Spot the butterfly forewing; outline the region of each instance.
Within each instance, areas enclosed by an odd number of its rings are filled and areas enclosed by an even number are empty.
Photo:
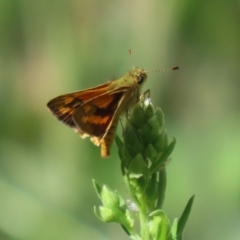
[[[55,98],[48,102],[47,106],[56,118],[69,126],[73,128],[77,127],[76,126],[75,122],[73,120],[72,116],[76,110],[82,103],[83,102],[79,99],[68,94],[66,95],[60,96],[56,98]]]
[[[108,88],[109,83],[107,83],[97,86],[97,87],[85,90],[71,93],[59,96],[51,100],[47,103],[47,106],[56,118],[69,126],[73,128],[77,127],[72,117],[78,107],[87,102],[98,96],[106,93]]]

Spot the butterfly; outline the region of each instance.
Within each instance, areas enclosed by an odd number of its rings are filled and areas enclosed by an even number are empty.
[[[59,96],[51,100],[46,105],[56,118],[75,130],[82,138],[89,137],[92,142],[101,148],[101,157],[105,158],[110,155],[110,149],[113,142],[120,117],[122,115],[129,111],[140,99],[142,87],[147,78],[147,72],[140,68],[133,68],[122,77],[113,81],[100,85],[96,87],[80,91],[70,93]],[[169,70],[175,70],[179,67],[174,67]]]
[[[140,68],[135,68],[120,78],[116,80],[100,85],[96,87],[80,91],[70,93],[59,96],[51,100],[46,105],[56,118],[75,130],[82,138],[89,137],[94,144],[101,147],[101,155],[104,159],[110,155],[110,149],[114,139],[120,116],[127,112],[131,107],[139,101],[141,93],[141,89],[147,78],[147,72]]]

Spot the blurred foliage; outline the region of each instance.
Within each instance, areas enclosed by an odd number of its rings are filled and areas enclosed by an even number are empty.
[[[124,239],[124,234],[116,225],[110,224],[105,226],[96,219],[91,207],[99,203],[93,191],[91,179],[95,178],[122,192],[127,192],[120,180],[120,162],[117,157],[116,145],[112,148],[112,156],[107,160],[101,160],[98,149],[88,140],[83,141],[68,128],[56,121],[46,109],[47,101],[60,94],[90,87],[121,76],[131,67],[131,61],[127,51],[131,48],[134,52],[133,64],[148,70],[165,68],[177,65],[181,68],[175,72],[150,74],[145,89],[151,89],[151,98],[155,106],[161,106],[166,117],[168,131],[177,138],[177,144],[173,156],[174,162],[168,166],[168,189],[165,202],[165,207],[173,220],[177,211],[183,208],[190,194],[196,193],[195,203],[184,235],[185,239],[232,239],[239,239],[240,205],[239,176],[240,160],[240,113],[239,109],[240,41],[240,2],[235,0],[229,1],[175,1],[141,0],[137,1],[57,0],[28,1],[2,0],[0,4],[0,104],[1,111],[0,124],[0,239],[86,239]]]

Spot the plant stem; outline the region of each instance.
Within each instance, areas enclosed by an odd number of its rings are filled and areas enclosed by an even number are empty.
[[[145,198],[144,195],[142,195],[139,201],[140,203],[139,210],[139,214],[141,230],[141,234],[142,240],[150,240],[148,229],[148,217]]]

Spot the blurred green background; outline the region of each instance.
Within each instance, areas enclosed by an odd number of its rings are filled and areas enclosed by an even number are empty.
[[[240,86],[240,1],[209,1],[123,0],[119,1],[101,0],[52,0],[28,1],[0,0],[0,185],[0,240],[21,239],[66,239],[70,240],[81,239],[120,240],[129,239],[117,224],[103,224],[93,215],[93,206],[101,204],[93,189],[91,179],[95,179],[100,183],[119,190],[125,198],[129,197],[120,174],[120,164],[114,143],[111,157],[105,161],[100,158],[100,150],[88,140],[83,141],[72,130],[53,118],[46,108],[46,103],[52,98],[65,93],[91,87],[121,76],[131,68],[131,60],[127,51],[132,48],[134,65],[148,70],[169,68],[176,65],[180,66],[180,71],[149,74],[145,89],[151,89],[151,98],[155,106],[161,106],[165,114],[168,133],[177,139],[177,144],[168,167],[168,184],[164,208],[171,220],[179,216],[191,195],[197,194],[184,236],[188,240],[240,239],[240,96],[239,92]]]

